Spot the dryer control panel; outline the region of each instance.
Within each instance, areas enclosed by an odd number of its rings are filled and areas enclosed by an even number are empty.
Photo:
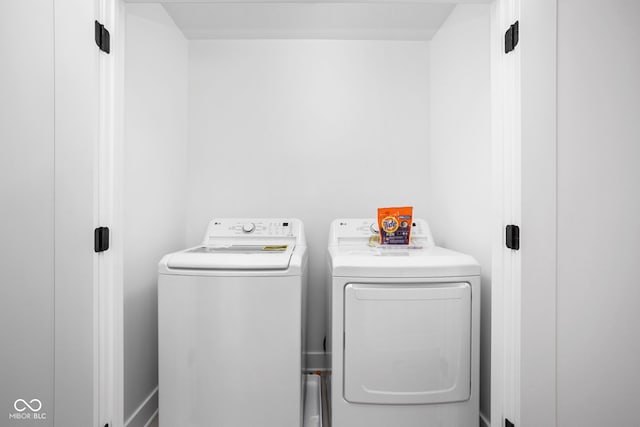
[[[341,218],[333,221],[331,225],[329,239],[329,246],[336,246],[346,244],[357,244],[361,242],[368,242],[371,237],[379,234],[377,222],[374,218]],[[430,244],[434,244],[433,238],[428,224],[424,219],[414,219],[412,226],[411,237],[412,241],[418,241],[427,242]]]

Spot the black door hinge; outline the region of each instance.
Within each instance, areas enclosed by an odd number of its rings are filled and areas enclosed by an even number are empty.
[[[515,427],[515,424],[513,423],[509,420],[505,418],[505,427]]]
[[[506,225],[506,247],[515,250],[519,250],[520,246],[519,226],[515,225]]]
[[[505,39],[505,54],[510,52],[514,50],[517,45],[519,41],[519,22],[517,21],[511,25],[509,29],[506,31],[504,39]]]
[[[109,249],[109,227],[97,227],[94,232],[94,250],[96,253],[105,251]]]
[[[95,41],[98,47],[103,51],[108,54],[110,53],[110,34],[108,30],[100,23],[96,19],[95,24]]]

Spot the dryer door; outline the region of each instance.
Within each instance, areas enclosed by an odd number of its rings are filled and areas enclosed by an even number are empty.
[[[401,404],[422,404],[461,401],[470,399],[471,317],[471,286],[467,283],[432,283],[419,285],[399,284],[348,284],[345,289],[344,356],[344,399],[354,403]]]

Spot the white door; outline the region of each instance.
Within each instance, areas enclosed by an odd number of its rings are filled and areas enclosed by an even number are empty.
[[[0,3],[0,51],[2,55],[0,134],[2,149],[0,160],[1,221],[0,226],[0,300],[3,304],[0,317],[0,338],[3,342],[0,357],[0,402],[2,425],[39,426],[97,426],[96,405],[97,298],[95,274],[100,257],[94,253],[93,236],[97,224],[96,175],[98,120],[97,99],[98,51],[94,41],[95,3],[83,0],[30,0]]]
[[[0,313],[0,425],[52,426],[54,409],[54,226],[54,84],[53,2],[49,0],[33,0],[22,2],[0,1],[0,51],[2,59],[0,70],[0,142],[2,150],[0,158],[0,296],[2,307]]]
[[[344,399],[354,403],[401,404],[421,404],[463,401],[470,399],[471,367],[471,286],[467,283],[433,283],[421,285],[393,284],[349,284],[345,287],[344,356]]]

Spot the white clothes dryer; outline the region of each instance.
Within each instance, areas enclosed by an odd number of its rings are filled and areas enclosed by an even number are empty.
[[[298,219],[215,219],[210,222],[202,245],[165,256],[159,264],[158,299],[159,333],[159,406],[161,426],[174,427],[301,426],[303,409],[305,306],[307,282],[307,251],[303,225]]]
[[[374,219],[337,219],[331,224],[328,253],[328,271],[331,307],[330,347],[332,366],[332,386],[331,409],[332,427],[477,427],[479,420],[479,334],[480,309],[480,267],[473,257],[435,246],[427,221],[416,219],[413,225],[411,245],[384,247],[377,243],[377,227]]]

